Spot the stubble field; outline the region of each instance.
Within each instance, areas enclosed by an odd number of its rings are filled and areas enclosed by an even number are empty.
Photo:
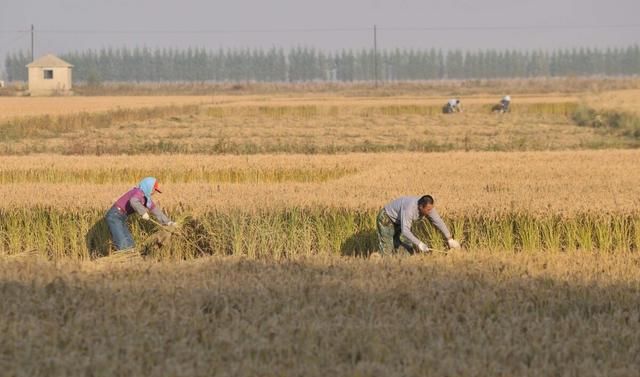
[[[0,362],[4,375],[27,376],[113,375],[232,376],[315,376],[338,375],[352,376],[495,375],[547,376],[552,375],[633,376],[640,366],[638,361],[640,325],[638,302],[638,259],[636,253],[496,253],[473,251],[445,256],[436,255],[378,262],[357,258],[297,258],[278,263],[234,257],[201,259],[177,264],[140,262],[117,265],[82,264],[10,261],[0,270],[1,320]]]

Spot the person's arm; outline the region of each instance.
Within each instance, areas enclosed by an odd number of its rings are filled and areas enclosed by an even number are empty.
[[[169,219],[169,218],[161,209],[154,205],[150,212],[155,216],[162,225],[168,225],[173,222]]]
[[[134,196],[129,200],[129,203],[134,210],[140,215],[142,216],[148,212],[147,209],[142,203],[138,197]]]
[[[427,216],[429,220],[443,235],[447,240],[451,240],[452,238],[451,232],[449,230],[447,226],[434,207],[429,213]]]

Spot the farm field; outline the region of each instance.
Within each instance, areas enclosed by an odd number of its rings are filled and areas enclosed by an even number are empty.
[[[636,253],[514,253],[476,251],[375,262],[359,258],[297,258],[277,263],[236,257],[208,258],[178,263],[131,262],[114,265],[13,261],[4,262],[0,271],[0,319],[3,340],[0,344],[0,364],[5,375],[166,375],[183,376],[206,375],[298,375],[315,376],[340,375],[387,376],[428,375],[506,375],[539,376],[548,375],[629,376],[639,369],[640,321],[638,303],[638,257]]]
[[[342,102],[339,97],[319,93],[296,98],[289,95],[239,95],[235,96],[226,94],[217,95],[145,96],[86,96],[50,97],[0,97],[0,120],[18,117],[44,115],[54,116],[82,113],[103,112],[119,109],[132,109],[176,105],[215,103],[227,106],[284,105],[298,104],[337,103]],[[361,104],[370,105],[381,104],[441,105],[444,98],[433,96],[424,97],[402,96],[398,98],[386,98],[358,97],[350,96],[341,98]],[[474,96],[470,102],[475,104],[492,103],[493,101],[483,96]],[[552,102],[568,102],[576,98],[556,97],[550,97],[545,101]],[[536,102],[537,96],[526,96],[521,98],[521,102]]]
[[[432,192],[441,204],[443,212],[463,214],[478,212],[493,215],[512,210],[541,214],[572,214],[578,212],[629,212],[640,210],[640,186],[633,184],[640,179],[640,171],[636,169],[640,152],[633,150],[537,152],[360,153],[333,155],[286,155],[214,156],[190,155],[82,156],[37,155],[0,157],[0,192],[11,199],[0,202],[0,208],[17,208],[43,206],[98,210],[108,208],[114,197],[134,184],[140,175],[155,173],[167,191],[156,200],[169,208],[181,206],[190,211],[253,209],[257,206],[263,209],[321,206],[352,209],[377,209],[385,200],[406,192]]]
[[[592,106],[598,109],[613,110],[630,112],[638,114],[640,110],[640,90],[620,90],[616,91],[609,91],[592,95],[588,97],[587,103]]]
[[[640,312],[636,298],[640,292],[640,195],[638,90],[597,90],[602,83],[594,80],[589,90],[521,92],[509,114],[493,114],[490,107],[500,99],[492,90],[465,88],[464,113],[443,116],[441,107],[448,97],[412,91],[385,96],[356,91],[347,93],[284,91],[201,96],[25,98],[0,98],[0,226],[0,332],[0,369],[10,375],[286,375],[463,375],[631,375],[638,367]],[[379,259],[367,258],[377,248],[375,217],[382,206],[398,196],[433,194],[439,212],[464,248],[450,252],[438,232],[425,221],[414,224],[414,232],[433,247],[432,253]],[[114,201],[145,176],[157,176],[164,192],[155,199],[181,227],[162,248],[153,243],[158,227],[135,216],[128,220],[140,253],[114,256],[104,215]]]
[[[267,153],[320,154],[409,151],[414,152],[475,151],[532,151],[625,148],[637,147],[640,125],[634,115],[622,124],[618,118],[612,118],[617,124],[604,126],[595,110],[584,107],[587,102],[576,95],[562,96],[527,95],[515,100],[512,113],[499,116],[491,113],[491,106],[498,98],[490,96],[472,96],[464,100],[464,113],[451,116],[441,114],[441,108],[447,97],[344,97],[313,94],[308,96],[217,96],[204,103],[190,103],[187,96],[181,104],[163,105],[168,100],[161,96],[152,108],[115,108],[108,111],[85,112],[54,116],[46,115],[13,117],[0,122],[0,155],[46,153],[79,155],[148,154],[263,154]],[[110,97],[87,97],[94,101],[108,103]],[[576,124],[573,117],[580,110],[580,124]],[[615,92],[610,99],[615,104],[620,93]]]
[[[82,113],[104,112],[123,108],[132,109],[174,105],[181,105],[205,103],[211,101],[211,97],[205,96],[113,96],[85,97],[72,96],[68,97],[0,97],[0,121],[17,117],[34,116],[55,116]]]
[[[640,156],[637,151],[611,151],[531,152],[481,152],[351,154],[326,156],[307,155],[213,156],[195,155],[112,157],[41,156],[3,157],[0,172],[0,194],[10,199],[0,205],[1,228],[5,236],[4,247],[9,253],[13,250],[37,250],[56,258],[67,256],[84,259],[107,253],[108,233],[101,220],[106,208],[140,176],[156,173],[166,192],[156,200],[175,218],[189,217],[185,230],[200,243],[198,253],[288,257],[298,254],[317,255],[367,254],[375,248],[374,217],[383,204],[406,193],[430,193],[436,198],[438,207],[455,234],[470,248],[501,250],[594,250],[609,251],[634,249],[640,245],[639,197],[637,161]],[[192,256],[195,251],[182,241],[155,256],[177,258]],[[134,219],[134,232],[138,239],[144,239],[156,229]],[[423,230],[434,246],[443,247],[432,227]],[[395,169],[406,165],[412,169]]]

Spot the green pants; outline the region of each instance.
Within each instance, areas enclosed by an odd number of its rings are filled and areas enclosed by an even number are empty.
[[[411,242],[401,235],[401,226],[393,223],[391,219],[383,208],[378,214],[376,222],[379,246],[379,252],[384,256],[388,256],[397,253],[404,255],[413,254],[414,250]]]

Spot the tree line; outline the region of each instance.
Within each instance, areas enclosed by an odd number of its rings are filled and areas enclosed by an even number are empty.
[[[175,49],[169,48],[110,48],[70,52],[58,56],[74,65],[73,76],[74,81],[97,83],[105,81],[127,82],[200,81],[232,82],[237,81],[283,82],[318,81],[369,81],[377,78],[384,81],[400,81],[446,79],[485,79],[609,75],[640,75],[640,47],[635,45],[624,48],[588,48],[562,49],[550,51],[486,50],[472,51],[427,49],[423,50],[409,49],[381,50],[375,55],[373,49],[349,50],[327,52],[313,48],[301,47],[285,50],[281,48],[259,49],[230,49],[208,50],[200,48]],[[29,55],[24,51],[8,53],[4,63],[8,81],[26,81]]]

